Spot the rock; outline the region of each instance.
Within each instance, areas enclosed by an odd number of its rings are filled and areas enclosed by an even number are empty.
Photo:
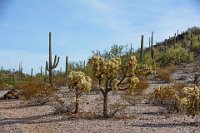
[[[4,95],[3,99],[18,99],[19,97],[18,91],[16,89],[12,89],[5,94]]]

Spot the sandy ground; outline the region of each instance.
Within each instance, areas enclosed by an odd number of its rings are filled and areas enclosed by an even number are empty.
[[[105,119],[101,117],[102,102],[102,98],[101,94],[96,94],[84,95],[80,98],[86,102],[80,103],[80,112],[82,112],[77,115],[71,114],[55,114],[54,104],[50,103],[40,106],[28,106],[24,100],[0,100],[0,133],[89,133],[142,133],[200,133],[200,124],[191,125],[185,123],[194,119],[190,120],[185,115],[177,114],[165,114],[165,109],[159,106],[155,106],[141,102],[135,105],[129,105],[126,101],[122,100],[118,94],[114,93],[110,93],[109,98],[111,104],[119,103],[122,105],[126,105],[126,108],[116,114],[114,118]],[[200,117],[196,116],[196,121],[200,121]],[[65,100],[69,102],[66,95]],[[110,104],[110,108],[112,108]]]

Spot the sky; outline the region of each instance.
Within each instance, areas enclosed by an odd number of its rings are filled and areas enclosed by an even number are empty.
[[[140,47],[140,43],[141,35],[144,35],[145,42],[145,46],[148,47],[148,38],[150,37],[152,30],[154,33],[154,43],[162,41],[170,36],[173,36],[178,29],[180,32],[188,29],[189,27],[196,26],[200,27],[200,2],[197,0],[55,0],[0,0],[0,66],[2,66],[6,69],[18,69],[19,62],[22,62],[24,71],[30,73],[32,68],[34,68],[34,73],[39,72],[39,68],[45,65],[46,60],[48,60],[48,37],[50,30],[52,33],[52,41],[53,55],[57,55],[61,58],[57,69],[65,68],[65,57],[68,56],[70,62],[76,62],[86,60],[92,55],[92,51],[98,50],[102,51],[107,50],[114,44],[124,45],[132,43],[135,50]]]

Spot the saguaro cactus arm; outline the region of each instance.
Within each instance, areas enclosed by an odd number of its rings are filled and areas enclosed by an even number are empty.
[[[52,69],[57,67],[57,66],[59,62],[60,57],[57,57],[57,55],[55,55],[53,64]]]

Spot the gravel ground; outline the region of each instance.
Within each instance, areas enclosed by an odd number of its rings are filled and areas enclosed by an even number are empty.
[[[115,93],[109,95],[110,104],[119,103],[127,106],[124,110],[118,112],[113,118],[105,119],[101,117],[99,113],[100,113],[102,104],[102,98],[101,94],[82,95],[81,99],[85,101],[80,104],[81,112],[76,115],[74,114],[55,114],[54,105],[50,103],[46,105],[38,106],[27,106],[26,101],[22,100],[0,100],[0,133],[48,133],[86,133],[90,132],[93,133],[158,133],[200,133],[200,128],[199,124],[193,125],[186,124],[186,122],[191,121],[186,116],[179,114],[165,114],[163,108],[159,106],[155,106],[143,103],[139,103],[133,106],[125,102],[119,95]],[[197,116],[196,121],[200,120],[199,116]]]

